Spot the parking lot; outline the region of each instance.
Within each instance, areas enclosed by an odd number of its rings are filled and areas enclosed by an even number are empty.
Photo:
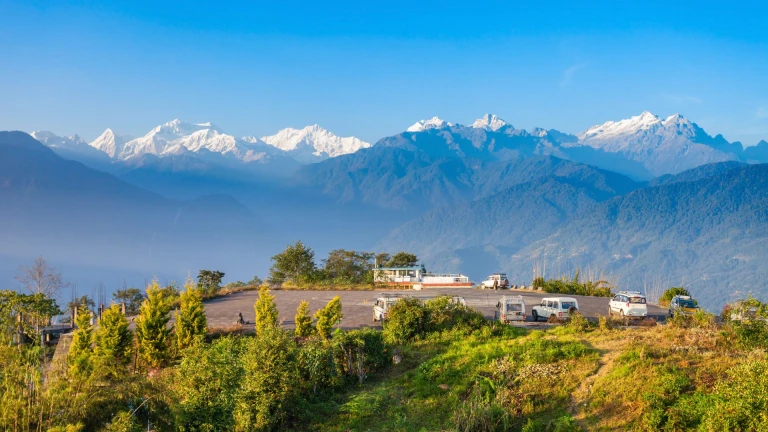
[[[308,300],[312,314],[338,294],[341,298],[344,317],[341,324],[342,328],[348,329],[364,327],[380,327],[380,323],[374,323],[372,319],[372,310],[375,299],[388,294],[406,295],[426,299],[441,295],[460,296],[464,298],[467,305],[481,312],[488,318],[493,318],[496,303],[502,295],[520,295],[524,298],[529,315],[531,306],[540,303],[542,298],[562,295],[525,291],[489,290],[452,288],[450,289],[430,289],[418,291],[313,291],[276,290],[271,292],[275,297],[279,312],[279,318],[285,327],[289,328],[293,327],[296,310],[302,300]],[[205,302],[205,307],[209,328],[228,327],[236,323],[240,311],[245,320],[253,324],[255,317],[253,306],[258,297],[258,291],[248,291],[233,294]],[[588,318],[595,318],[599,315],[607,316],[609,298],[577,296],[569,296],[577,299],[581,313]],[[653,305],[648,305],[648,315],[660,321],[664,319],[667,311]],[[527,325],[534,325],[529,316]]]

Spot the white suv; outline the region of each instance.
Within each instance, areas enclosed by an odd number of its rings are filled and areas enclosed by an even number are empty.
[[[553,297],[551,298],[543,298],[540,304],[533,307],[532,310],[532,316],[534,321],[538,321],[539,317],[543,317],[545,319],[551,319],[566,320],[570,318],[571,313],[578,311],[578,304],[576,298],[566,297]]]
[[[401,297],[388,296],[384,297],[379,297],[376,301],[373,308],[373,322],[381,321],[385,321],[390,308],[397,302],[403,298]]]
[[[640,292],[632,291],[620,291],[611,300],[609,304],[609,315],[619,315],[620,318],[643,319],[647,317],[647,309],[646,298]]]

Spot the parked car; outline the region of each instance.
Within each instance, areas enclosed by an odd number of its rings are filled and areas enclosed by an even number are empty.
[[[671,299],[668,312],[670,317],[674,316],[676,314],[688,315],[692,315],[696,313],[699,309],[697,303],[690,296],[676,295]]]
[[[466,306],[466,302],[464,298],[460,296],[455,296],[451,298],[451,303],[454,303],[462,306]]]
[[[609,301],[609,315],[617,315],[621,318],[636,319],[643,319],[647,317],[647,304],[645,296],[636,291],[620,291]]]
[[[379,297],[374,304],[373,311],[373,322],[381,321],[385,321],[389,310],[395,303],[402,299],[402,297],[394,296],[386,296],[382,297]]]
[[[498,288],[509,288],[509,281],[505,273],[494,273],[481,283],[481,288],[486,288],[493,289],[495,285]]]
[[[507,324],[513,321],[525,321],[526,317],[526,310],[525,303],[522,296],[502,296],[496,305],[496,309],[494,319]]]
[[[565,320],[569,319],[571,314],[578,311],[578,304],[576,298],[566,297],[552,297],[548,298],[543,298],[540,304],[533,307],[531,313],[534,321],[538,321],[540,317],[547,319],[553,318],[560,320]]]

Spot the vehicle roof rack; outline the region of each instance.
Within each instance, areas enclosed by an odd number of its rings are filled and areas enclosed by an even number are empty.
[[[643,294],[641,292],[637,291],[627,291],[621,290],[623,291],[619,291],[618,294],[622,294],[637,295],[643,296]]]

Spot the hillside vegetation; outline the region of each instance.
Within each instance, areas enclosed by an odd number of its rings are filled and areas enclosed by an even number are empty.
[[[206,320],[196,288],[189,283],[183,294],[174,327],[168,328],[170,304],[155,283],[148,288],[133,333],[117,305],[109,308],[95,327],[90,324],[90,310],[80,307],[71,344],[51,360],[49,349],[34,345],[37,324],[58,312],[55,303],[43,296],[1,292],[0,325],[0,429],[14,431],[140,431],[147,427],[160,431],[267,431],[290,430],[333,431],[444,431],[711,430],[764,430],[768,425],[768,324],[768,306],[753,299],[733,313],[753,312],[753,320],[716,325],[714,316],[700,312],[691,317],[675,316],[667,325],[627,328],[604,318],[593,324],[576,313],[566,325],[530,331],[486,321],[481,314],[443,297],[423,302],[414,298],[395,303],[383,331],[369,329],[345,331],[335,328],[344,313],[338,296],[312,314],[305,302],[297,308],[295,331],[280,328],[273,296],[263,287],[254,308],[256,312],[255,335],[242,333],[242,327],[233,328],[231,334],[206,335]],[[32,345],[11,345],[19,312]]]

